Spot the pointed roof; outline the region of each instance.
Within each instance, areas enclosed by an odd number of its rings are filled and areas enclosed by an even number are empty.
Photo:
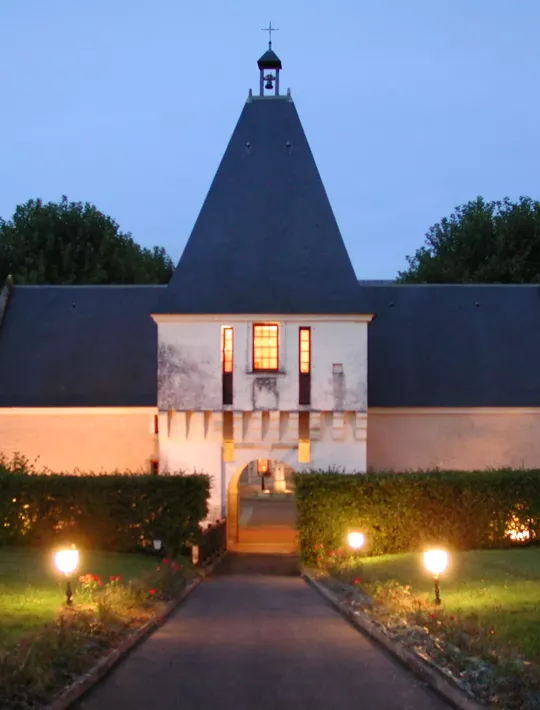
[[[259,69],[281,69],[282,65],[281,61],[274,51],[272,50],[271,43],[269,49],[262,55],[258,61],[258,65]]]
[[[295,107],[290,97],[274,97],[250,97],[243,110],[179,263],[155,313],[218,314],[271,314],[358,314],[358,288],[356,277]]]

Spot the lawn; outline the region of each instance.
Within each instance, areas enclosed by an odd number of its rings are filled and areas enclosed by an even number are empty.
[[[64,599],[65,584],[53,565],[52,552],[35,551],[26,549],[0,548],[0,645],[17,640],[33,629],[53,620],[57,617]],[[80,564],[75,577],[87,573],[99,575],[106,583],[112,575],[121,575],[123,581],[134,579],[155,568],[155,560],[148,556],[132,554],[121,554],[101,552],[81,552]]]
[[[540,662],[540,548],[528,548],[523,549],[457,552],[450,555],[451,565],[441,577],[442,610],[457,617],[476,617],[481,627],[492,629],[498,643],[516,648],[531,661]],[[404,554],[366,558],[363,563],[362,578],[367,587],[376,582],[382,582],[394,579],[404,585],[411,585],[413,594],[431,595],[433,588],[431,579],[422,566],[422,554]]]

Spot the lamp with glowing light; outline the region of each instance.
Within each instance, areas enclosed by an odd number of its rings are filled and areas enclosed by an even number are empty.
[[[66,601],[67,605],[72,605],[72,596],[73,596],[71,584],[71,576],[76,569],[79,563],[79,551],[73,546],[70,548],[57,551],[54,557],[55,564],[58,570],[66,576]]]
[[[365,537],[363,533],[356,530],[352,530],[348,532],[347,538],[347,542],[349,546],[352,550],[356,552],[360,550],[364,546],[365,542]]]
[[[265,477],[270,475],[269,467],[269,463],[268,459],[261,458],[257,458],[257,472],[261,477],[261,491],[265,493],[269,493],[270,491],[266,489],[265,482]]]
[[[269,473],[269,464],[268,459],[261,458],[257,458],[257,472],[262,475],[265,475]]]
[[[424,552],[424,566],[433,576],[435,599],[435,604],[438,605],[441,603],[440,595],[439,578],[440,574],[444,572],[448,565],[448,553],[444,550],[438,549],[434,549]]]

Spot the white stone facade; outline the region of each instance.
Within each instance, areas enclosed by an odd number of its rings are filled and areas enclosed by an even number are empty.
[[[181,470],[207,472],[212,478],[211,517],[225,515],[228,484],[243,467],[258,457],[283,461],[297,471],[338,467],[348,472],[366,470],[367,398],[367,329],[371,316],[286,316],[266,315],[203,316],[161,315],[154,317],[158,325],[158,344],[159,467],[161,471]],[[279,325],[279,367],[277,372],[254,371],[252,360],[253,323],[274,323]],[[311,328],[311,406],[299,406],[299,327]],[[232,327],[234,336],[233,363],[233,404],[224,406],[222,396],[222,364],[221,335],[223,326]],[[299,422],[302,412],[309,412],[309,432],[299,430]]]

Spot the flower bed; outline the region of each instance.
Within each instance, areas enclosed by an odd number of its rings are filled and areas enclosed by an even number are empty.
[[[326,551],[318,547],[316,556],[320,564],[316,573],[322,583],[350,610],[375,624],[394,640],[401,643],[486,705],[507,710],[540,708],[540,634],[537,629],[540,618],[540,553],[537,549],[502,551],[471,552],[454,554],[454,570],[441,583],[443,604],[439,607],[434,606],[430,580],[423,572],[417,555],[398,555],[361,559],[343,551]]]
[[[110,574],[107,578],[91,572],[80,574],[74,586],[73,606],[68,607],[61,605],[62,588],[58,587],[58,602],[54,618],[45,625],[30,625],[22,637],[15,639],[14,630],[5,639],[0,651],[0,707],[4,710],[29,710],[41,707],[113,649],[147,622],[171,600],[178,597],[187,584],[198,574],[189,561],[162,559],[133,579],[124,581],[121,574]],[[0,595],[0,610],[9,593],[5,590]],[[39,591],[35,589],[31,593],[36,597]]]

